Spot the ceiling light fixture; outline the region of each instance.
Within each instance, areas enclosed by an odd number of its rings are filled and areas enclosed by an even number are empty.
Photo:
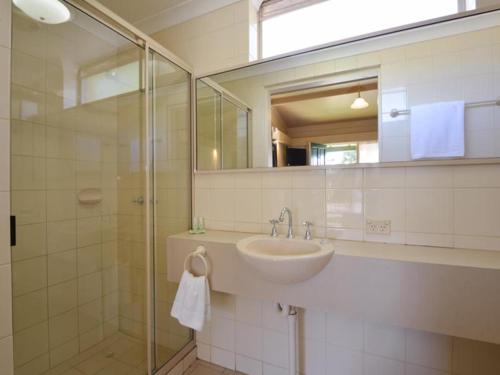
[[[68,8],[63,3],[58,0],[13,0],[13,3],[26,14],[32,18],[38,21],[49,24],[58,24],[66,22],[71,18],[71,14]]]
[[[369,105],[369,104],[365,99],[361,97],[360,92],[359,90],[358,92],[358,96],[353,102],[350,107],[352,109],[363,109],[368,107]]]

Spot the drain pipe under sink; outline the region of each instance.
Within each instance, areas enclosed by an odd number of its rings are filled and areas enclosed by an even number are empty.
[[[281,315],[282,316],[286,316],[288,320],[288,334],[289,368],[288,375],[296,375],[297,371],[297,347],[298,349],[297,340],[297,311],[296,307],[290,305],[278,303],[278,309]]]

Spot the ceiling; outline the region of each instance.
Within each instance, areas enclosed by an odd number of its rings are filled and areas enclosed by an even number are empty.
[[[306,90],[290,92],[285,94],[273,95],[272,100],[279,103],[272,106],[274,110],[278,111],[280,116],[287,127],[301,127],[303,126],[348,121],[364,118],[376,117],[378,112],[378,91],[376,87],[376,80],[366,80],[366,81],[318,88]],[[353,110],[349,107],[358,95],[357,89],[360,87],[372,88],[361,92],[361,96],[369,103],[369,108]],[[326,96],[322,96],[323,92]],[[333,95],[327,95],[333,93]]]
[[[106,7],[147,34],[152,34],[169,27],[189,20],[214,11],[221,8],[229,5],[239,0],[97,0]],[[260,5],[261,0],[253,0],[256,6]]]
[[[192,2],[194,0],[139,0],[141,1],[133,0],[99,0],[99,2],[131,23],[135,23],[144,19],[148,18],[161,12],[167,11],[185,4]]]

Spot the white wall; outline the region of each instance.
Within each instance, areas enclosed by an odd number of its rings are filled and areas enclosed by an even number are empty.
[[[0,216],[0,331],[0,361],[2,374],[9,375],[13,374],[13,349],[12,326],[12,300],[11,277],[10,238],[9,231],[10,197],[10,91],[11,21],[11,0],[0,0]]]
[[[153,34],[153,38],[164,45],[168,49],[189,63],[194,69],[196,75],[202,75],[212,71],[246,63],[257,58],[257,14],[251,0],[241,0],[232,4],[214,11],[168,28]]]

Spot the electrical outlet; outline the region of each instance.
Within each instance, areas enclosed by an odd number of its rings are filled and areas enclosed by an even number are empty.
[[[389,235],[391,232],[391,221],[389,220],[375,220],[367,219],[366,222],[366,233],[371,234],[380,234]]]

